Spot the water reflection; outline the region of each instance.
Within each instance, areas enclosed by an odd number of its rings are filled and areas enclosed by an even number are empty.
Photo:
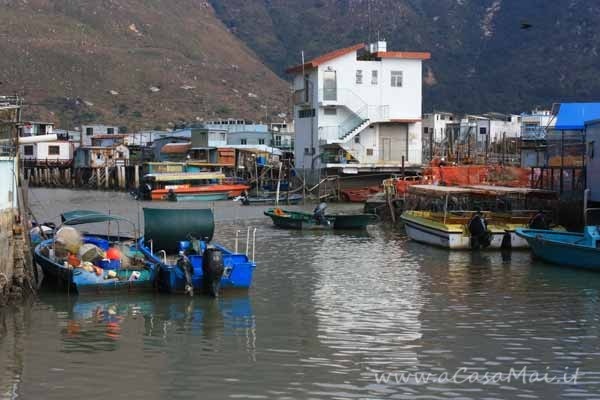
[[[365,380],[372,381],[373,372],[391,368],[397,368],[415,365],[418,359],[416,342],[422,337],[419,315],[424,301],[422,294],[418,264],[413,256],[393,244],[371,239],[369,235],[353,237],[326,236],[313,248],[316,255],[314,265],[318,279],[313,296],[318,322],[318,335],[320,342],[332,350],[331,359],[311,360],[315,362],[328,365],[335,373],[346,374],[353,370],[362,373]],[[377,232],[373,237],[377,240]]]
[[[42,295],[41,301],[54,309],[59,319],[60,335],[63,344],[62,351],[67,353],[76,352],[90,353],[120,350],[124,331],[134,326],[143,326],[143,335],[145,343],[154,346],[158,345],[152,338],[160,338],[163,344],[172,337],[178,335],[197,336],[211,340],[221,336],[249,336],[248,343],[255,343],[255,321],[248,296],[230,296],[214,299],[200,297],[147,295],[91,298],[87,297],[71,298],[59,295]]]

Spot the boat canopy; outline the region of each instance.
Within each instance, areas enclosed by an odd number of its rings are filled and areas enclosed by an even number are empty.
[[[203,239],[212,240],[214,232],[214,218],[212,210],[208,209],[179,209],[157,208],[144,208],[144,237],[146,241],[152,240],[155,249],[165,251],[172,254],[177,252],[179,248],[179,242],[183,240],[188,240],[190,236],[199,239]]]
[[[220,180],[225,179],[225,175],[221,173],[215,172],[182,172],[178,173],[158,173],[148,174],[144,176],[144,179],[149,179],[158,182],[187,181],[200,180]]]
[[[116,221],[121,221],[132,222],[120,216],[106,214],[101,212],[89,210],[75,210],[61,214],[61,220],[64,225],[80,225],[85,224],[105,222]]]
[[[523,187],[493,186],[495,185],[469,185],[465,188],[473,189],[480,194],[493,195],[530,195],[544,197],[557,198],[557,192],[550,190],[538,189]]]
[[[473,189],[455,186],[428,185],[409,185],[408,188],[408,192],[414,194],[420,194],[434,196],[444,196],[448,194],[452,195],[463,194],[469,194],[474,192],[475,190]]]

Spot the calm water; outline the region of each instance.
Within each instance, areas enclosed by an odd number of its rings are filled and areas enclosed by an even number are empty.
[[[410,242],[400,230],[374,226],[365,234],[306,233],[275,230],[261,215],[262,208],[216,205],[217,240],[233,246],[235,230],[257,225],[257,267],[253,288],[246,294],[210,299],[150,295],[130,297],[72,298],[46,291],[35,304],[2,311],[0,322],[0,399],[164,399],[384,399],[468,399],[509,399],[600,398],[600,320],[599,303],[600,274],[561,269],[532,261],[528,252],[470,254],[446,252]],[[580,369],[576,384],[522,383],[522,378],[500,383],[395,383],[393,376],[387,384],[377,382],[376,373],[420,372],[452,375],[462,367],[466,374],[520,371],[526,366],[528,375],[535,371],[555,377]],[[35,190],[30,201],[42,220],[74,207],[107,210],[136,217],[138,207],[123,194]]]

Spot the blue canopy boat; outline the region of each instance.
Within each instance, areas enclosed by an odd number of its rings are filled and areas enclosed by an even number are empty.
[[[118,232],[118,226],[120,222],[126,222],[135,227],[133,223],[121,217],[109,215],[94,211],[78,210],[62,214],[62,224],[58,228],[52,238],[43,241],[34,248],[34,260],[41,268],[44,274],[44,285],[55,284],[66,291],[74,293],[101,293],[105,291],[124,290],[152,290],[155,278],[155,267],[138,251],[136,239],[110,234],[110,223],[116,223]],[[103,222],[109,223],[109,229],[107,235],[91,234],[84,234],[77,238],[81,245],[93,245],[100,250],[107,251],[111,247],[119,247],[119,253],[123,253],[122,259],[110,261],[99,257],[95,260],[96,264],[81,262],[73,248],[67,250],[60,237],[61,227],[68,227]]]
[[[221,288],[226,289],[236,288],[245,289],[251,287],[253,272],[257,265],[245,254],[237,253],[211,241],[214,233],[214,217],[211,209],[162,209],[144,208],[144,236],[138,240],[139,247],[143,254],[157,266],[158,282],[158,290],[168,293],[186,293],[192,295],[197,288],[212,296],[217,296]]]
[[[526,229],[520,228],[516,229],[516,234],[526,240],[531,248],[534,254],[541,259],[550,263],[566,266],[595,270],[600,270],[600,227],[596,226],[586,226],[583,233],[575,233],[545,230]]]

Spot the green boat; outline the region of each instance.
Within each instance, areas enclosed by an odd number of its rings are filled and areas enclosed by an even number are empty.
[[[366,229],[367,225],[372,224],[378,221],[378,217],[373,214],[333,214],[325,215],[326,224],[317,220],[312,213],[300,211],[293,211],[276,208],[272,208],[263,213],[271,218],[275,226],[280,228],[301,230],[304,229],[325,229],[348,230],[355,230]]]

